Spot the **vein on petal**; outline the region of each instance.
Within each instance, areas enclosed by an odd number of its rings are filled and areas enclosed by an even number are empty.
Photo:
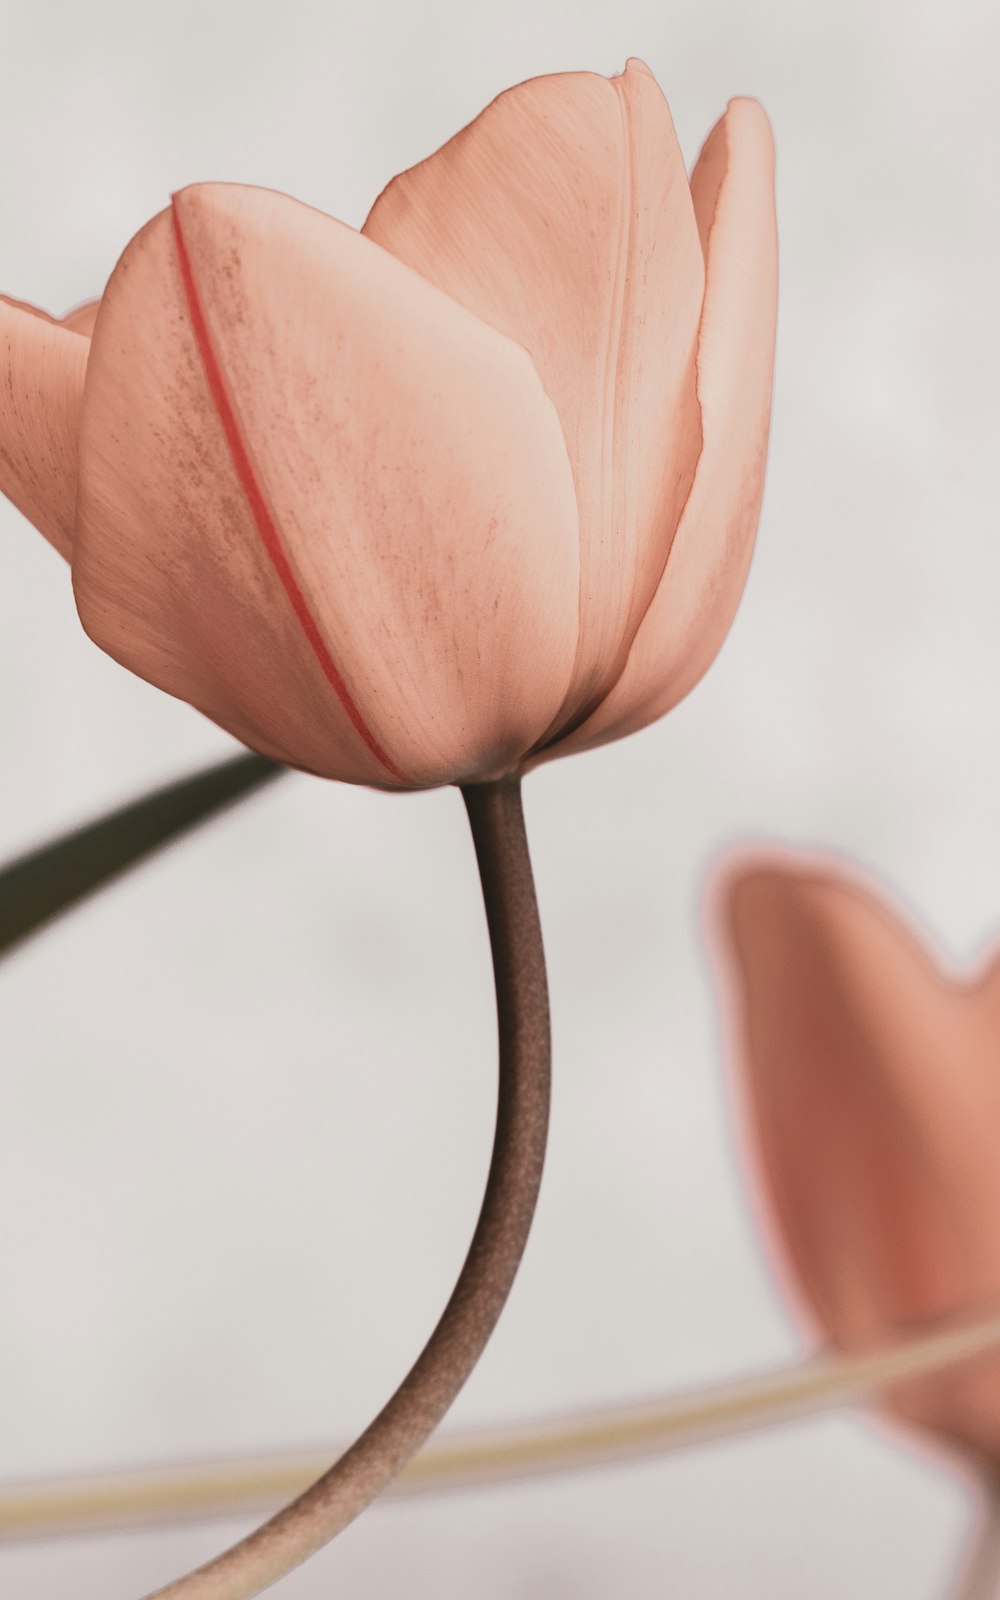
[[[369,750],[392,777],[406,786],[412,781],[396,766],[367,725],[335,663],[299,582],[255,466],[216,352],[198,289],[176,205],[172,207],[172,220],[179,270],[197,348],[201,357],[209,392],[220,422],[234,466],[262,544],[320,668],[339,699],[348,719]]]

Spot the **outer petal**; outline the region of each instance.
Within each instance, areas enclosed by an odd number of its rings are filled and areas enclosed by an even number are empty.
[[[88,343],[36,308],[0,295],[0,488],[62,554],[69,557],[76,494],[77,443]]]
[[[1000,1078],[996,1070],[996,993],[960,987],[942,976],[914,937],[881,902],[834,867],[809,870],[774,862],[740,873],[727,894],[729,940],[738,978],[737,1047],[765,1189],[800,1286],[835,1344],[854,1350],[923,1318],[989,1308],[1000,1293],[1000,1180],[993,1134],[1000,1120]],[[902,1414],[996,1453],[1000,1448],[1000,1361],[901,1387],[893,1397]]]
[[[581,561],[580,640],[573,681],[560,721],[592,705],[618,676],[629,644],[662,573],[678,518],[690,487],[702,437],[694,386],[695,346],[704,286],[704,270],[687,178],[666,102],[649,71],[632,62],[622,76],[611,81],[587,72],[538,78],[507,91],[433,157],[393,180],[376,203],[363,230],[481,317],[527,348],[561,417],[574,473],[580,512]]]
[[[93,332],[101,302],[99,298],[82,303],[61,319],[63,326],[72,330],[90,337]]]
[[[576,528],[571,476],[557,417],[525,355],[359,234],[281,195],[228,184],[187,189],[132,242],[111,278],[94,334],[85,399],[74,579],[83,624],[100,645],[143,676],[193,703],[255,747],[327,775],[374,783],[432,783],[504,771],[545,724],[564,692],[575,644]]]
[[[777,294],[777,262],[773,146],[766,116],[755,101],[737,98],[710,135],[692,176],[692,193],[705,249],[707,279],[698,353],[698,386],[704,442],[694,481],[661,581],[635,636],[624,670],[604,701],[577,730],[542,753],[541,759],[597,746],[642,728],[666,713],[690,691],[714,659],[731,624],[746,578],[760,510],[770,411]]]

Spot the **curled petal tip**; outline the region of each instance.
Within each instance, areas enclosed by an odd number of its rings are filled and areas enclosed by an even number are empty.
[[[721,869],[716,886],[717,897],[726,917],[727,924],[738,941],[739,932],[748,916],[752,917],[754,907],[759,905],[762,885],[766,893],[769,881],[766,869],[743,862],[731,862]]]
[[[767,111],[759,100],[751,96],[738,96],[730,99],[727,105],[726,117],[738,124],[742,124],[748,132],[752,129],[757,136],[763,137],[773,148],[773,130]]]

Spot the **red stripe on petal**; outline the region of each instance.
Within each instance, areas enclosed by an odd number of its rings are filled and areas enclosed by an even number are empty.
[[[199,295],[176,207],[171,207],[179,270],[196,342],[202,361],[209,390],[225,435],[230,454],[264,548],[321,669],[337,695],[351,723],[370,751],[392,777],[406,786],[413,782],[396,766],[368,728],[336,666],[298,582],[241,431],[234,405],[230,399]]]

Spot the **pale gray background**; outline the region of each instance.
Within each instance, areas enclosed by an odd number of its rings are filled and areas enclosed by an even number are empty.
[[[508,83],[571,66],[611,72],[640,52],[665,86],[689,158],[732,92],[756,93],[772,115],[779,153],[782,294],[773,444],[759,549],[738,624],[710,677],[667,722],[622,745],[545,769],[528,782],[527,805],[551,963],[557,1057],[552,1153],[536,1230],[509,1312],[455,1414],[465,1422],[528,1414],[726,1376],[796,1355],[802,1343],[770,1283],[736,1171],[698,909],[705,872],[721,849],[747,837],[829,844],[884,871],[960,960],[980,951],[1000,911],[1000,767],[997,756],[1000,426],[998,31],[992,7],[850,0],[520,0],[502,5],[402,1],[5,3],[0,111],[0,285],[60,311],[99,289],[128,236],[188,180],[239,179],[284,189],[357,224],[388,176],[438,145]],[[478,1201],[493,1112],[492,1001],[474,870],[459,799],[453,792],[398,798],[293,777],[21,953],[2,973],[0,1476],[324,1441],[358,1429],[398,1379],[451,1285]],[[753,1596],[929,1600],[943,1594],[971,1513],[960,1485],[863,1422],[842,1416],[599,1476],[374,1511],[279,1592],[285,1595],[500,1600]],[[5,855],[230,747],[222,733],[104,659],[78,630],[65,568],[7,505],[0,506],[0,848]],[[233,1526],[0,1551],[0,1592],[32,1600],[130,1600],[230,1538]]]

